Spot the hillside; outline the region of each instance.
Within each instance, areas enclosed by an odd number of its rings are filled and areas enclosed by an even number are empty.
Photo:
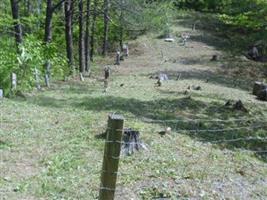
[[[141,139],[147,146],[148,150],[138,152],[131,156],[121,157],[120,162],[116,194],[116,199],[256,199],[263,199],[267,197],[266,133],[267,123],[267,104],[257,99],[251,93],[253,82],[261,78],[264,69],[262,65],[239,57],[231,57],[220,48],[207,42],[212,35],[198,30],[192,33],[186,46],[180,46],[180,32],[191,31],[177,22],[173,29],[176,42],[168,43],[154,35],[146,35],[129,42],[130,56],[118,66],[114,66],[114,54],[106,59],[98,59],[90,78],[86,77],[84,82],[74,79],[53,82],[50,89],[45,89],[28,93],[24,97],[19,97],[1,100],[0,131],[0,151],[1,155],[0,170],[0,194],[3,199],[23,199],[27,200],[44,199],[97,199],[99,190],[101,170],[105,140],[97,137],[106,130],[108,114],[116,112],[122,114],[125,119],[125,126],[141,131]],[[224,105],[229,100],[234,102],[241,99],[248,112],[235,110]],[[103,87],[103,70],[105,65],[111,65],[111,75],[106,93]],[[162,82],[162,86],[158,87],[154,78],[160,73],[167,74],[170,80]],[[171,126],[171,133],[161,136],[157,133]],[[216,63],[209,61],[214,54],[219,55],[219,59]],[[201,90],[194,90],[195,86],[200,86]],[[223,38],[216,37],[219,42]]]

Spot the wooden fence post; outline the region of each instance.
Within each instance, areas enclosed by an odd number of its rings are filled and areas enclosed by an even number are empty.
[[[122,139],[123,132],[123,128],[124,120],[122,116],[113,114],[109,116],[108,120],[108,124],[106,140],[104,152],[103,163],[102,168],[101,179],[99,196],[99,200],[113,200],[114,198],[116,186],[118,168],[119,164],[120,155]]]

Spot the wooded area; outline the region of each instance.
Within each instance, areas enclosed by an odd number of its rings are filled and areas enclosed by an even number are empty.
[[[10,83],[9,78],[12,72],[18,74],[18,89],[22,90],[34,88],[33,71],[38,70],[40,77],[44,77],[56,79],[62,79],[66,76],[74,74],[78,71],[84,75],[89,75],[92,63],[96,54],[105,56],[109,53],[113,53],[118,49],[122,51],[124,41],[135,37],[138,35],[153,31],[159,31],[163,34],[169,34],[171,22],[174,16],[182,10],[191,9],[211,14],[217,18],[221,25],[217,27],[218,31],[222,31],[225,26],[228,30],[223,34],[231,39],[236,38],[231,36],[233,32],[237,33],[236,37],[241,40],[236,42],[243,45],[244,50],[252,45],[257,45],[261,55],[266,55],[266,16],[267,8],[266,1],[262,0],[245,0],[241,2],[237,0],[209,1],[210,0],[200,1],[151,1],[146,1],[136,0],[132,1],[120,0],[109,1],[109,0],[98,1],[94,0],[40,0],[36,1],[24,0],[3,0],[0,4],[1,13],[0,20],[1,47],[0,52],[0,88],[4,89],[5,94],[9,94]],[[189,26],[198,26],[199,21],[201,21],[201,17]],[[212,25],[205,25],[207,29],[213,29]]]

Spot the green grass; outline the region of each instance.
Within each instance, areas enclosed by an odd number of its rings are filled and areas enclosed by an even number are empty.
[[[197,51],[187,54],[192,50],[173,44],[166,44],[160,40],[143,37],[135,45],[138,50],[141,49],[145,54],[134,54],[119,67],[112,66],[112,74],[107,93],[103,93],[102,70],[93,70],[93,77],[82,83],[73,80],[55,83],[51,89],[40,92],[35,92],[28,94],[26,99],[4,99],[0,108],[0,151],[1,155],[0,172],[0,195],[5,199],[97,199],[99,189],[104,145],[104,140],[96,137],[105,131],[108,114],[115,112],[121,113],[126,119],[124,127],[132,127],[141,131],[141,138],[148,147],[147,151],[140,152],[128,157],[123,157],[120,161],[116,199],[151,199],[156,198],[185,199],[219,199],[223,198],[244,199],[264,199],[267,195],[266,191],[267,179],[266,154],[258,154],[246,152],[252,150],[258,151],[266,148],[266,141],[253,141],[212,144],[213,140],[232,139],[250,136],[266,137],[266,129],[262,128],[251,131],[246,130],[230,131],[223,133],[213,133],[205,132],[197,133],[181,130],[190,129],[220,129],[246,126],[266,125],[267,117],[267,104],[256,100],[245,87],[241,84],[236,87],[229,83],[232,77],[215,70],[220,67],[206,60],[215,52],[204,48],[195,43],[189,45],[197,45]],[[253,118],[248,121],[219,123],[204,121],[200,123],[186,122],[147,123],[142,118],[150,118],[155,120],[200,119],[206,120],[221,119],[225,120],[240,118],[244,119]],[[179,71],[183,74],[180,81],[172,80],[163,83],[162,88],[155,87],[156,80],[149,79],[150,74],[156,74],[160,71],[164,71],[174,78]],[[192,60],[196,56],[201,58],[204,62],[187,65],[179,63],[168,62],[162,63],[159,48],[170,59],[181,59]],[[250,112],[233,111],[223,105],[229,99],[237,100],[241,99]],[[190,98],[183,93],[189,85],[201,85],[202,91],[190,91]],[[172,132],[162,138],[158,133],[167,126],[172,127]],[[113,58],[100,61],[99,66],[112,63]],[[211,81],[206,83],[208,77]],[[241,78],[244,82],[248,80]],[[124,86],[120,87],[123,82]]]

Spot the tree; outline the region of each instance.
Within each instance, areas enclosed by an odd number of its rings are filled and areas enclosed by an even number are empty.
[[[84,25],[83,8],[83,1],[81,0],[79,0],[78,6],[79,8],[79,67],[80,73],[84,73],[85,71],[85,51],[84,34]]]
[[[103,7],[104,13],[104,30],[103,37],[104,35],[103,40],[103,48],[102,55],[105,56],[106,56],[107,52],[108,37],[109,25],[109,5],[110,7],[109,3],[109,0],[104,0],[104,9]]]
[[[68,63],[70,71],[72,72],[76,69],[73,68],[74,64],[73,52],[73,32],[72,28],[73,10],[73,0],[66,0],[65,3],[65,30],[66,46],[66,50]]]
[[[18,0],[11,0],[12,17],[13,17],[14,22],[14,26],[15,40],[18,48],[18,46],[21,42],[22,44],[22,28],[20,23],[19,14],[19,9]]]
[[[90,72],[90,45],[89,41],[90,35],[89,31],[90,27],[90,12],[91,4],[91,0],[87,0],[86,9],[86,24],[85,41],[85,68],[86,72]]]
[[[91,61],[94,61],[94,54],[95,48],[94,50],[95,44],[95,36],[96,26],[97,10],[97,0],[94,0],[93,7],[94,5],[93,12],[93,16],[92,20],[91,33],[90,48],[90,57]]]

